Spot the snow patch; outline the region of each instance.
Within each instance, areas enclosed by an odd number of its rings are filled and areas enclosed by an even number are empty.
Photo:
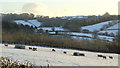
[[[21,24],[30,26],[37,27],[41,26],[42,24],[43,23],[36,21],[38,20],[26,20],[28,21],[22,20],[15,20],[14,22],[17,24]]]
[[[91,32],[98,30],[96,31],[100,31],[101,28],[105,25],[107,25],[111,22],[113,21],[107,21],[105,22],[104,22],[92,25],[81,27],[82,31],[84,29],[90,30],[88,31],[93,31]]]

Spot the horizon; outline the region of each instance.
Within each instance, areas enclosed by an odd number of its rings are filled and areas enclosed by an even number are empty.
[[[68,15],[68,16],[66,15],[66,16],[48,16],[48,17],[50,17],[50,18],[54,18],[54,17],[74,17],[74,16],[102,16],[107,13],[106,11],[104,14],[101,14],[101,15],[95,15],[93,14],[93,15]],[[24,13],[0,13],[0,14],[18,14],[19,15],[19,14],[24,14]],[[34,14],[34,16],[36,17],[36,16],[47,16],[47,15],[37,15],[33,13],[28,13],[28,14]],[[115,16],[116,14],[114,14]],[[119,13],[118,15],[120,15]],[[109,14],[112,15],[112,14]],[[27,12],[26,12],[27,13]],[[109,13],[109,12],[108,12]]]
[[[23,13],[32,13],[36,15],[40,15],[52,17],[56,17],[69,16],[83,16],[96,15],[96,16],[105,14],[107,12],[111,15],[118,15],[118,1],[120,0],[108,0],[104,1],[104,0],[99,1],[93,0],[75,0],[67,1],[69,0],[64,1],[64,0],[59,1],[53,0],[50,1],[46,0],[36,0],[33,2],[26,2],[28,1],[22,2],[15,2],[17,0],[13,0],[15,1],[13,2],[3,2],[0,4],[1,6],[0,10],[1,9],[0,13],[18,13],[16,14]]]

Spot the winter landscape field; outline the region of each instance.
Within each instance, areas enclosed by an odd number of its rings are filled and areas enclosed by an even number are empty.
[[[118,54],[110,53],[101,53],[97,52],[83,51],[73,49],[69,49],[55,48],[45,47],[31,46],[33,47],[37,47],[38,49],[38,51],[33,51],[28,49],[30,48],[27,47],[32,47],[27,45],[25,50],[23,49],[15,49],[14,46],[15,46],[14,44],[10,45],[8,43],[8,47],[5,47],[4,44],[0,44],[0,50],[2,50],[2,52],[0,52],[0,55],[5,56],[10,56],[12,59],[16,60],[20,60],[21,63],[26,63],[24,62],[29,61],[34,62],[32,63],[38,66],[45,66],[49,64],[51,66],[118,66]],[[84,54],[86,55],[84,56],[73,56],[74,51],[75,52],[85,53]],[[98,55],[104,55],[108,58],[105,59],[101,57],[96,56]],[[66,51],[67,53],[68,54],[64,54],[63,51]],[[114,59],[110,59],[109,56],[112,56],[113,58]],[[53,49],[57,50],[54,52],[51,50]]]
[[[95,24],[81,27],[80,29],[79,27],[79,31],[72,31],[69,29],[67,29],[62,26],[51,27],[47,27],[41,26],[45,23],[40,22],[36,19],[31,19],[33,20],[26,20],[28,21],[22,20],[13,20],[12,24],[15,26],[22,27],[17,29],[26,33],[30,32],[30,34],[18,33],[16,34],[12,33],[4,33],[3,31],[3,44],[0,44],[0,47],[2,51],[0,52],[0,56],[6,57],[6,56],[10,57],[13,61],[19,60],[20,63],[31,62],[33,65],[38,66],[48,66],[46,65],[55,66],[118,66],[118,54],[117,49],[115,49],[115,52],[113,47],[117,48],[116,44],[112,42],[116,42],[116,35],[118,35],[119,29],[117,29],[119,26],[118,20],[113,20],[102,22]],[[25,49],[17,48],[14,47],[18,45],[25,46]],[[74,55],[75,52],[82,54],[84,54],[84,56],[78,55]],[[29,47],[35,48],[38,50],[34,51],[33,49],[29,49]],[[5,27],[7,24],[3,25],[6,31],[8,27]],[[9,46],[5,46],[6,43]],[[111,46],[113,48],[111,48],[107,46]],[[52,51],[52,49],[55,49],[55,51]],[[102,57],[101,57],[97,55],[102,55]],[[13,29],[11,31],[15,30],[15,31],[17,30]],[[33,34],[33,33],[37,33],[38,34]],[[94,42],[91,41],[96,41],[96,43]],[[74,41],[77,40],[78,42]],[[70,41],[65,41],[68,40]]]
[[[42,68],[50,68],[50,66],[77,66],[89,66],[119,66],[119,59],[120,49],[119,51],[120,45],[120,27],[119,29],[120,23],[119,16],[120,16],[117,12],[116,14],[118,8],[112,7],[114,6],[118,6],[115,4],[118,4],[117,0],[116,1],[116,2],[111,0],[109,1],[102,0],[98,1],[92,0],[80,0],[76,1],[72,0],[59,0],[61,1],[55,0],[40,0],[36,3],[20,2],[6,2],[0,3],[1,7],[2,5],[2,10],[0,10],[0,25],[1,23],[0,30],[0,67],[3,68],[37,68],[33,66],[39,66]]]

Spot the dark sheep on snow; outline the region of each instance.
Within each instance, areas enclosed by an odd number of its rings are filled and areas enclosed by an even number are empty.
[[[32,48],[33,47],[29,47],[30,51]]]
[[[113,57],[111,56],[108,57],[111,59],[113,59]]]
[[[106,59],[108,57],[104,56],[103,55],[103,59]]]
[[[96,55],[99,57],[103,57],[103,55]]]
[[[67,54],[67,52],[65,51],[62,53]]]
[[[4,46],[8,47],[8,45],[6,43]]]
[[[37,51],[37,48],[33,48],[33,51]]]
[[[55,49],[53,49],[51,50],[55,52]]]
[[[15,45],[15,48],[20,49],[25,49],[25,46],[21,45]]]
[[[73,55],[76,56],[85,56],[85,54],[84,53],[74,52]]]

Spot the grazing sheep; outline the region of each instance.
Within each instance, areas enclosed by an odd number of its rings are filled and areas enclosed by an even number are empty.
[[[25,49],[25,46],[19,45],[15,45],[15,48],[21,49]]]
[[[103,57],[103,55],[96,55],[99,57]]]
[[[85,56],[85,54],[84,53],[80,53],[80,56]]]
[[[106,56],[103,56],[103,59],[106,59]]]
[[[29,47],[29,49],[32,49],[32,47]]]
[[[67,54],[67,52],[65,51],[62,53]]]
[[[74,52],[73,55],[75,56],[79,56],[81,54],[78,52]]]
[[[108,57],[111,59],[113,59],[113,57],[111,56]]]
[[[4,46],[8,47],[8,45],[6,43]]]
[[[53,49],[51,50],[55,52],[55,49]]]
[[[74,52],[73,55],[76,56],[85,56],[85,54],[84,53]]]
[[[37,51],[37,48],[33,48],[33,51]]]

